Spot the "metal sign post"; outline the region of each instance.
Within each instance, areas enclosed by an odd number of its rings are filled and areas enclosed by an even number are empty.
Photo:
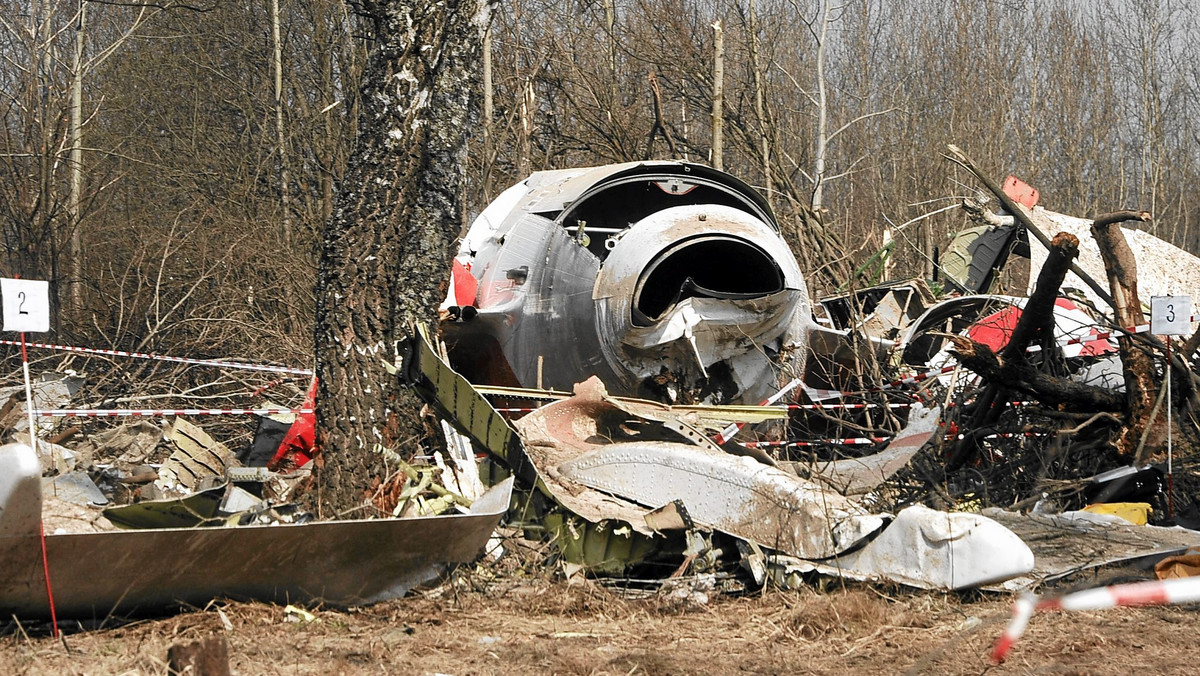
[[[49,283],[45,281],[1,278],[0,283],[0,301],[3,307],[3,331],[17,331],[20,336],[22,361],[27,407],[30,441],[31,447],[37,452],[37,430],[33,411],[34,405],[25,339],[25,332],[48,332],[50,323],[49,300]],[[54,460],[56,468],[59,463],[57,456]]]
[[[1173,468],[1171,374],[1171,336],[1184,335],[1190,333],[1191,307],[1191,298],[1187,294],[1178,296],[1156,296],[1151,299],[1151,333],[1166,337],[1166,353],[1167,359],[1163,374],[1166,379],[1167,445],[1168,518],[1173,518]]]
[[[3,321],[2,330],[19,332],[29,430],[30,446],[37,455],[37,431],[34,413],[34,405],[25,338],[25,332],[48,332],[50,327],[49,286],[48,281],[0,278],[0,301]],[[54,637],[58,639],[59,633],[51,584],[45,542],[44,523],[39,523],[43,569]],[[60,465],[60,459],[55,449],[51,458],[56,470]]]

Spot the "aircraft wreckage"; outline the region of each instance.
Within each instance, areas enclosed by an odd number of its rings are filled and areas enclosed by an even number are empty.
[[[812,321],[808,293],[798,265],[782,237],[767,204],[752,188],[731,176],[701,165],[678,162],[643,162],[582,169],[538,172],[502,193],[471,225],[456,256],[452,288],[443,310],[457,321],[442,325],[452,364],[474,383],[565,390],[594,375],[614,394],[672,401],[688,396],[711,403],[758,403],[799,373],[788,355],[802,355]]]
[[[398,373],[445,419],[448,445],[466,460],[487,451],[480,469],[493,488],[460,515],[225,528],[246,516],[230,507],[192,525],[106,533],[48,533],[44,540],[63,614],[83,615],[154,608],[224,595],[353,604],[394,597],[448,563],[472,560],[512,499],[511,523],[555,543],[562,560],[598,574],[644,572],[659,578],[735,560],[758,582],[794,583],[809,572],[932,588],[1025,587],[1078,567],[1058,538],[1067,531],[1099,561],[1116,561],[1200,544],[1193,532],[1096,522],[1062,514],[1053,525],[1011,512],[947,512],[880,497],[884,486],[940,434],[944,402],[910,400],[889,410],[891,439],[867,439],[873,452],[813,455],[778,452],[793,407],[776,405],[799,385],[814,403],[827,372],[806,372],[806,366],[896,354],[911,368],[949,369],[945,329],[1000,350],[1033,301],[987,294],[935,303],[923,284],[892,284],[821,301],[833,323],[815,321],[805,282],[767,203],[749,185],[709,167],[681,162],[647,162],[535,173],[502,194],[472,223],[455,258],[438,341],[422,327]],[[0,448],[0,611],[44,615],[38,527],[42,471],[26,446]],[[1087,381],[1112,372],[1114,347],[1079,307],[1051,302],[1055,342],[1084,345],[1070,355],[1074,377]],[[308,459],[311,419],[297,421],[257,464]],[[151,506],[155,513],[196,518],[194,497],[223,491],[222,508],[233,488],[219,488]],[[857,340],[852,334],[873,322],[882,330]],[[112,511],[114,523],[140,514]]]
[[[938,588],[974,587],[1023,575],[1033,568],[1033,555],[1015,534],[986,517],[911,507],[896,515],[872,512],[861,499],[905,464],[937,430],[938,408],[917,406],[904,429],[879,454],[802,468],[731,440],[748,423],[786,422],[786,409],[766,406],[799,382],[812,335],[823,345],[845,334],[815,324],[804,279],[767,203],[748,185],[713,168],[681,162],[647,162],[535,173],[503,193],[471,225],[461,245],[443,314],[443,333],[454,374],[429,347],[420,353],[425,382],[440,384],[429,393],[468,432],[536,491],[543,524],[567,559],[595,571],[619,572],[682,552],[693,561],[707,546],[682,533],[719,533],[733,538],[758,580],[781,569],[810,570]],[[481,395],[557,399],[508,424]],[[500,443],[490,434],[502,424],[512,432]]]

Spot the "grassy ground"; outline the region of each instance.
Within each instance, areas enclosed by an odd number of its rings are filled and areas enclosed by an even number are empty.
[[[315,622],[288,621],[283,607],[254,603],[214,603],[208,608],[88,630],[69,631],[58,641],[45,634],[45,628],[12,626],[0,640],[0,674],[166,674],[168,647],[218,635],[226,639],[232,671],[238,674],[537,674],[981,674],[1078,674],[1183,673],[1195,670],[1194,636],[1200,634],[1200,615],[1195,608],[1151,608],[1037,615],[1005,665],[990,667],[986,656],[1009,616],[1010,601],[999,597],[969,598],[858,586],[824,591],[770,592],[749,596],[681,599],[660,595],[637,599],[587,583],[569,585],[536,580],[487,591],[463,591],[453,586],[370,607],[343,611],[315,608]]]

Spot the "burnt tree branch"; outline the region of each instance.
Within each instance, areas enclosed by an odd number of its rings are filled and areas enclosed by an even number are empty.
[[[1034,292],[1027,303],[1008,343],[1001,352],[1006,358],[1023,357],[1027,349],[1035,340],[1044,348],[1048,349],[1054,344],[1054,312],[1060,288],[1074,258],[1079,254],[1079,240],[1068,233],[1060,232],[1051,241],[1046,261],[1039,273]]]
[[[1022,357],[1006,359],[987,346],[964,337],[950,334],[941,334],[955,346],[951,352],[961,363],[992,384],[999,385],[1034,397],[1044,404],[1060,405],[1079,410],[1102,411],[1122,411],[1125,403],[1121,395],[1110,390],[1055,377],[1042,372]]]
[[[1123,399],[1109,390],[1081,384],[1045,373],[1026,359],[1026,350],[1036,340],[1044,349],[1043,354],[1050,356],[1054,347],[1054,311],[1060,287],[1079,249],[1078,239],[1067,233],[1059,233],[1051,240],[1047,259],[1040,272],[1034,292],[1025,306],[1010,338],[998,354],[988,347],[964,337],[951,334],[936,334],[948,339],[955,348],[951,352],[962,364],[982,377],[988,385],[977,398],[976,407],[966,428],[971,431],[957,444],[950,456],[948,467],[952,470],[962,466],[974,457],[978,448],[976,431],[989,430],[998,421],[1010,391],[1020,392],[1047,404],[1089,410],[1120,411],[1123,407]]]

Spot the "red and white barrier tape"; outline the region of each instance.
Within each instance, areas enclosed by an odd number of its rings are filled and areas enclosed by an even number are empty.
[[[841,403],[839,404],[792,404],[785,406],[790,410],[860,410],[881,408],[885,407],[891,409],[904,409],[911,408],[912,403]]]
[[[791,440],[744,442],[740,445],[750,448],[796,446],[800,447],[824,445],[869,445],[889,441],[895,437],[889,436],[876,437],[838,438],[808,440]],[[1049,436],[1049,433],[1041,432],[1017,432],[1013,433],[995,433],[987,435],[982,439],[1032,437]],[[966,438],[962,433],[957,435],[946,435],[945,439],[948,441]]]
[[[167,356],[144,353],[57,345],[37,343],[27,343],[27,347],[88,354],[94,354],[147,359],[195,365],[202,365],[236,369],[312,376],[313,371],[309,369],[301,369],[279,366],[254,364],[220,360],[197,359]],[[0,345],[20,345],[18,341],[0,340]]]
[[[1051,433],[1043,432],[1014,432],[1010,433],[993,433],[979,438],[984,439],[1007,438],[1018,438],[1022,437],[1029,438],[1045,436],[1050,436]],[[946,435],[946,441],[966,439],[966,434],[960,434],[956,435]]]
[[[1089,343],[1107,340],[1114,337],[1120,337],[1121,334],[1134,334],[1149,333],[1151,329],[1151,324],[1140,324],[1135,326],[1098,332],[1090,335],[1073,338],[1063,341],[1058,342],[1058,346],[1063,346]],[[1042,349],[1037,345],[1033,345],[1029,347],[1029,351],[1036,351]],[[1190,317],[1189,321],[1193,322],[1197,321],[1197,317]]]
[[[1163,579],[1095,588],[1072,593],[1056,598],[1040,600],[1032,594],[1021,595],[1014,604],[1012,620],[993,648],[991,659],[996,664],[1002,663],[1008,652],[1023,634],[1032,615],[1037,611],[1064,611],[1095,610],[1117,607],[1150,606],[1200,602],[1200,577]]]
[[[791,404],[771,407],[774,408],[792,410],[860,410],[884,408],[894,409],[907,409],[912,407],[913,403],[841,403],[839,404]],[[496,408],[497,412],[533,412],[538,408]]]
[[[781,447],[786,446],[805,447],[825,445],[870,445],[890,440],[893,437],[880,437],[840,438],[813,440],[793,440],[746,442],[740,444],[748,448]]]
[[[33,415],[47,417],[153,417],[199,415],[254,415],[265,416],[283,414],[309,414],[315,411],[309,407],[298,409],[74,409],[34,410]]]
[[[761,402],[760,406],[770,406],[775,404],[783,398],[789,392],[801,384],[800,378],[795,378],[778,391]],[[740,423],[732,423],[722,430],[718,434],[713,437],[713,441],[719,445],[726,443],[734,437],[747,423],[742,422]]]

